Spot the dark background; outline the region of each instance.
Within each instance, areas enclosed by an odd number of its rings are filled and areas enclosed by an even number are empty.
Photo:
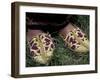
[[[77,21],[77,16],[75,15],[59,14],[55,14],[43,13],[28,13],[27,11],[26,16],[26,24],[27,26],[25,27],[32,29],[40,29],[46,31],[50,30],[48,31],[50,32],[59,31],[60,29],[66,26],[69,22],[73,23]]]

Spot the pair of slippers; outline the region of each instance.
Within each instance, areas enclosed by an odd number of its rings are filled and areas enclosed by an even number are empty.
[[[31,32],[31,37],[28,36],[28,39],[27,39],[30,50],[30,54],[33,59],[37,62],[41,64],[48,64],[48,63],[51,59],[52,55],[53,57],[53,52],[55,48],[55,46],[52,38],[50,34],[48,33],[43,33],[45,32],[38,30],[40,31],[35,31],[34,29],[33,34],[34,34],[33,36]],[[59,31],[59,35],[62,37],[65,42],[65,44],[67,44],[70,50],[71,49],[73,51],[81,53],[88,52],[89,50],[89,40],[87,38],[85,33],[83,33],[83,31],[77,27],[77,26],[70,23],[68,25]]]

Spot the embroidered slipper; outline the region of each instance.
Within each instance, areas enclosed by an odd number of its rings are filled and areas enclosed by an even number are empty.
[[[73,26],[77,27],[73,30],[75,36],[80,42],[81,43],[87,48],[89,48],[89,40],[87,38],[85,33],[82,33],[84,32],[75,25]]]
[[[28,42],[30,50],[31,53],[30,53],[33,59],[37,62],[43,64],[48,64],[48,63],[53,55],[53,52],[55,47],[53,43],[53,41],[50,34],[46,33],[40,33],[40,34],[33,36],[31,40],[29,41]]]
[[[86,36],[85,33],[83,33],[81,29],[80,29],[76,26],[70,23],[66,26],[66,27],[61,30],[60,29],[60,33],[59,31],[60,35],[64,40],[70,49],[77,52],[85,52],[89,51],[89,41]]]

